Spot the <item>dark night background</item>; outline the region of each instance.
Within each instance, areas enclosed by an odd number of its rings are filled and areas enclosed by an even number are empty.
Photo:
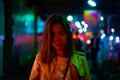
[[[115,30],[114,36],[119,36],[120,38],[120,0],[93,0],[95,1],[97,5],[96,7],[92,7],[88,5],[87,0],[0,0],[0,80],[28,80],[30,72],[35,56],[37,52],[40,47],[42,40],[42,34],[44,30],[44,24],[49,15],[54,14],[62,14],[66,16],[69,15],[73,15],[78,18],[79,16],[81,21],[82,19],[84,11],[85,10],[96,10],[100,12],[100,13],[104,18],[104,22],[103,22],[101,27],[98,27],[105,31],[107,37],[108,37],[112,34],[110,30],[112,28],[116,29]],[[105,60],[101,57],[97,61],[100,62],[99,67],[99,71],[94,74],[91,71],[92,80],[119,80],[120,72],[120,41],[118,44],[114,44],[114,54],[118,53],[117,54],[117,59],[115,58],[111,59],[105,58]],[[109,51],[105,53],[102,48],[99,52],[99,56],[104,56],[104,53],[109,55]],[[90,70],[91,70],[91,62],[90,55],[87,55],[87,58]],[[103,40],[105,41],[105,48],[109,49],[110,48],[106,44],[109,44],[108,41]],[[89,54],[89,51],[86,51],[87,49],[84,52]],[[91,31],[93,27],[89,27]]]

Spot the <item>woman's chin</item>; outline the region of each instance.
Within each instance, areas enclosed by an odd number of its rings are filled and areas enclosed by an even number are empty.
[[[63,47],[59,47],[61,46],[54,48],[57,50],[63,50],[65,48]]]

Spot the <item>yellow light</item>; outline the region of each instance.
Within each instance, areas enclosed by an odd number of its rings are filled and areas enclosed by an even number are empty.
[[[92,41],[88,40],[87,39],[86,44],[90,44],[91,42]]]

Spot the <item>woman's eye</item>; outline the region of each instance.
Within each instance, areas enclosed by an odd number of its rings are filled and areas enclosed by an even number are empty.
[[[63,35],[66,33],[64,32],[59,33],[62,35]]]

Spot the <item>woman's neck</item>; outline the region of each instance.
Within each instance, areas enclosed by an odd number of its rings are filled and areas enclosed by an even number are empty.
[[[66,52],[65,50],[56,50],[56,52],[57,56],[62,57],[67,57]]]

